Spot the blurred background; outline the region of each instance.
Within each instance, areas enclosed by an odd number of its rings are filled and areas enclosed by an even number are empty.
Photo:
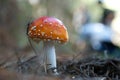
[[[69,35],[69,42],[63,45],[56,45],[56,51],[58,58],[62,59],[61,58],[60,56],[68,58],[71,56],[79,55],[78,59],[79,58],[95,55],[104,57],[106,54],[106,56],[115,57],[120,57],[120,48],[119,50],[120,44],[120,30],[119,32],[120,26],[120,1],[118,0],[0,0],[0,64],[2,64],[6,62],[6,61],[10,63],[4,65],[4,66],[12,64],[11,61],[14,62],[18,60],[18,59],[23,60],[27,58],[29,58],[35,55],[34,51],[31,46],[29,42],[26,34],[27,24],[35,19],[40,17],[43,16],[50,16],[55,17],[61,20],[67,28]],[[32,41],[32,45],[38,53],[40,53],[42,49],[42,42],[39,43],[39,45],[33,42]]]

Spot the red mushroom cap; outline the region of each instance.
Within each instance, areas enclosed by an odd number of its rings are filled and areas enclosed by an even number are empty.
[[[68,33],[66,28],[60,20],[56,18],[50,17],[41,17],[37,19],[32,22],[28,27],[28,32],[27,33],[29,38],[33,39],[34,41],[39,42],[40,40],[49,41],[58,41],[60,43],[64,43],[68,41]]]

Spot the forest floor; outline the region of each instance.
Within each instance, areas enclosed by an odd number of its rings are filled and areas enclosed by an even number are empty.
[[[95,57],[88,57],[80,59],[81,58],[77,58],[77,56],[64,56],[64,55],[60,57],[60,56],[57,57],[58,69],[59,74],[60,75],[56,76],[45,75],[44,72],[43,66],[40,66],[37,61],[37,56],[28,49],[27,48],[24,50],[17,50],[11,51],[13,50],[9,49],[8,50],[1,53],[0,56],[0,80],[35,80],[120,80],[120,59],[114,58],[115,59],[111,58],[103,59]]]

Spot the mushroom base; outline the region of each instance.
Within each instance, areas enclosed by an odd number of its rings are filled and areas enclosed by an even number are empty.
[[[57,67],[56,64],[56,57],[54,44],[50,42],[44,42],[44,52],[45,56],[46,66],[47,70],[52,68],[56,68]]]

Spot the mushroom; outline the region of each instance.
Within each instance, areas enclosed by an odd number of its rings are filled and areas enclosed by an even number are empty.
[[[49,70],[54,70],[51,72],[57,73],[56,67],[57,69],[56,57],[54,44],[57,43],[62,44],[67,42],[68,40],[68,33],[66,28],[60,20],[56,18],[52,17],[48,17],[44,16],[45,17],[41,17],[35,20],[29,24],[27,32],[28,37],[34,41],[38,43],[41,41],[43,41],[43,51],[44,49],[43,53],[44,53],[46,57],[46,61],[45,61],[47,65],[46,64],[46,69]]]

